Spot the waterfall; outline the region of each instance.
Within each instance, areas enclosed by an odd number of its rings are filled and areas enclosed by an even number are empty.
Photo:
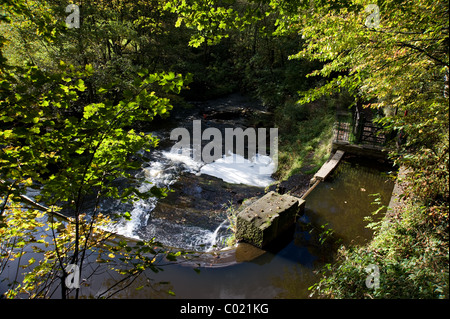
[[[147,192],[153,186],[169,188],[177,181],[182,173],[214,176],[232,184],[242,184],[263,187],[268,185],[273,181],[270,176],[273,164],[269,157],[257,155],[249,161],[235,154],[229,154],[209,164],[197,161],[185,154],[180,153],[175,150],[157,150],[151,153],[151,159],[142,169],[138,175],[144,180],[139,188],[139,192]],[[151,216],[158,203],[158,198],[150,198],[145,200],[137,200],[128,210],[131,216],[131,220],[121,220],[109,229],[124,236],[143,240],[154,237],[160,242],[168,246],[199,251],[211,251],[221,248],[223,242],[232,232],[227,230],[229,223],[228,219],[217,219],[210,224],[202,226],[168,220],[163,217]],[[112,212],[123,211],[120,206],[109,205],[105,204],[103,209]]]
[[[228,227],[229,222],[228,219],[225,219],[215,230],[212,234],[210,238],[211,238],[211,243],[207,251],[212,251],[219,242],[220,237],[218,235],[221,228]]]

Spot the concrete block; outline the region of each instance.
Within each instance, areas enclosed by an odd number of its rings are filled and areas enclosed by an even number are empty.
[[[249,243],[261,249],[266,246],[294,224],[298,215],[304,212],[305,201],[299,198],[285,194],[281,195],[272,191],[267,194],[240,212],[237,217],[237,222],[236,240]]]

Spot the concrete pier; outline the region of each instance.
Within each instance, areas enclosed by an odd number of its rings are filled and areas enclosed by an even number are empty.
[[[293,225],[296,221],[297,216],[303,214],[304,211],[305,201],[299,198],[285,194],[281,195],[272,191],[268,193],[264,196],[238,214],[237,219],[237,223],[236,240],[249,243],[259,248],[263,248],[270,243]]]

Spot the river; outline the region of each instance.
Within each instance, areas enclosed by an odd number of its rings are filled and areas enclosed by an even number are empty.
[[[156,273],[150,272],[114,297],[128,298],[308,298],[310,293],[308,288],[318,281],[316,271],[333,260],[333,256],[339,245],[363,244],[371,238],[372,231],[366,228],[367,223],[364,219],[380,207],[374,204],[377,193],[381,204],[387,205],[394,185],[387,175],[393,168],[388,162],[347,156],[328,180],[320,184],[307,198],[305,215],[300,218],[292,231],[274,247],[269,250],[261,250],[244,243],[228,249],[221,244],[230,233],[226,216],[226,205],[238,205],[248,198],[262,196],[266,189],[251,182],[254,175],[248,174],[250,166],[241,170],[235,182],[213,170],[224,168],[219,165],[211,165],[211,175],[204,173],[203,164],[169,152],[168,144],[166,149],[154,153],[156,160],[148,164],[144,171],[148,176],[156,176],[176,191],[155,204],[137,204],[134,213],[139,217],[127,231],[133,230],[131,234],[145,239],[153,236],[169,246],[207,252],[188,262],[172,263],[164,266],[164,271]],[[182,127],[189,127],[194,120],[203,118],[207,127],[244,126],[249,123],[243,111],[247,109],[241,98],[235,96],[228,100],[211,101],[197,113],[183,118]],[[105,283],[90,290],[95,296],[106,287]],[[220,117],[204,116],[205,111]],[[263,178],[266,187],[272,181]],[[249,185],[236,183],[246,179]],[[150,214],[143,212],[154,206]],[[375,219],[383,217],[383,209]],[[168,290],[174,291],[174,296],[167,294]],[[227,182],[217,177],[223,177]],[[134,289],[142,286],[146,288]]]
[[[86,297],[141,298],[308,298],[310,293],[308,288],[319,280],[316,272],[332,260],[338,245],[363,244],[373,236],[364,218],[378,209],[373,194],[378,194],[381,204],[388,205],[394,184],[387,175],[392,169],[389,163],[364,158],[346,157],[329,179],[319,184],[307,198],[305,214],[299,218],[294,228],[275,246],[267,250],[261,250],[244,243],[231,247],[226,247],[225,241],[231,234],[228,218],[229,208],[239,206],[248,199],[261,197],[273,181],[267,171],[263,170],[261,175],[255,174],[255,164],[270,168],[270,161],[257,161],[251,158],[242,158],[238,166],[232,160],[236,155],[230,150],[223,149],[224,158],[207,164],[172,149],[175,142],[169,138],[172,130],[179,127],[190,128],[195,120],[200,120],[205,128],[217,128],[224,132],[225,128],[246,127],[257,124],[255,113],[266,117],[264,107],[237,94],[214,101],[198,102],[193,108],[177,110],[171,118],[140,128],[161,137],[160,147],[147,155],[149,159],[136,174],[141,192],[154,185],[174,190],[166,198],[141,200],[133,204],[122,204],[112,201],[104,201],[101,205],[103,214],[130,211],[132,219],[121,221],[111,229],[131,239],[149,239],[154,237],[169,248],[197,251],[197,257],[187,261],[170,262],[161,260],[161,271],[156,273],[148,269],[139,278],[118,284],[123,277],[101,265],[87,267],[82,277],[86,279],[80,290],[80,295]],[[88,269],[97,269],[94,274],[89,273]],[[92,266],[96,261],[88,257]],[[2,292],[7,288],[2,284]]]
[[[239,206],[244,200],[264,194],[264,189],[275,181],[271,176],[276,167],[268,154],[248,154],[248,145],[244,145],[243,154],[235,154],[237,143],[228,148],[222,143],[225,139],[219,141],[220,153],[216,160],[207,162],[194,156],[193,137],[187,145],[187,153],[175,146],[179,138],[171,139],[171,132],[182,129],[192,137],[194,129],[200,129],[202,133],[213,129],[223,138],[227,129],[246,129],[251,125],[256,111],[264,112],[262,105],[237,94],[213,101],[195,102],[193,107],[174,111],[172,117],[149,126],[150,133],[160,138],[160,147],[144,155],[149,160],[143,164],[142,170],[136,173],[136,178],[140,181],[139,190],[144,193],[154,186],[169,188],[172,192],[166,198],[160,199],[152,198],[138,201],[132,205],[109,201],[102,201],[101,211],[112,216],[117,212],[130,211],[131,220],[123,220],[109,230],[130,238],[146,240],[157,237],[160,242],[168,246],[199,251],[207,251],[224,248],[223,244],[232,233],[229,229],[228,213],[229,209]],[[205,139],[201,141],[203,149],[211,140]]]

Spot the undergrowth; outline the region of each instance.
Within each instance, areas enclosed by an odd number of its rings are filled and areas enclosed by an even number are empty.
[[[292,100],[286,102],[275,110],[275,124],[279,130],[279,139],[278,166],[276,174],[277,180],[284,180],[295,174],[313,174],[325,163],[330,154],[333,135],[333,126],[336,118],[335,114],[337,109],[346,109],[350,104],[345,96],[339,96],[324,100],[320,100],[310,104],[301,105]]]
[[[448,204],[440,207],[426,207],[414,202],[410,201],[392,213],[380,223],[375,226],[375,234],[373,240],[366,246],[341,247],[338,253],[338,261],[324,268],[322,280],[310,288],[314,297],[325,298],[393,298],[416,299],[449,298],[448,283],[449,279],[448,210]],[[379,269],[379,286],[370,288],[365,284],[369,274],[365,269],[370,265],[377,265]]]

